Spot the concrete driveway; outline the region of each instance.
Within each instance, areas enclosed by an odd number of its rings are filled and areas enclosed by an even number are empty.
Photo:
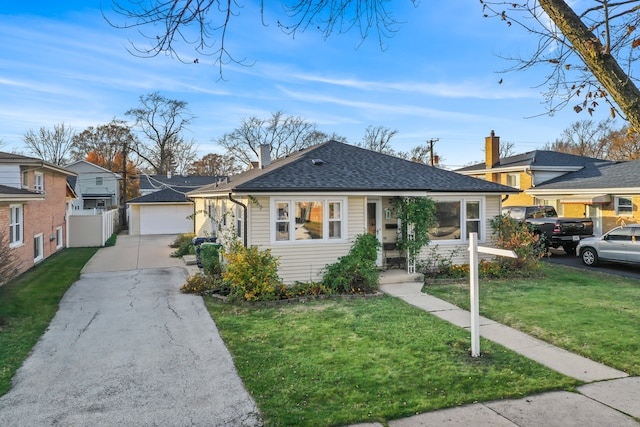
[[[119,236],[116,246],[100,249],[86,266],[80,279],[68,290],[52,323],[16,375],[12,390],[0,399],[0,426],[13,426],[260,426],[262,422],[255,403],[242,384],[229,353],[224,344],[200,297],[180,293],[179,288],[186,280],[188,270],[180,260],[169,257],[171,236],[137,237]]]

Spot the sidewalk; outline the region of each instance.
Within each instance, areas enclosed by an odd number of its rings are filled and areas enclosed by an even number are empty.
[[[640,377],[630,377],[622,372],[559,348],[486,318],[480,317],[480,335],[554,370],[587,383],[577,388],[578,393],[563,391],[550,392],[518,399],[478,403],[426,413],[407,418],[388,422],[390,427],[437,426],[558,426],[640,426]],[[405,301],[459,327],[470,329],[470,313],[442,300],[421,292],[422,282],[408,282],[397,284],[381,285],[382,291]],[[356,425],[360,427],[382,427],[377,423]]]

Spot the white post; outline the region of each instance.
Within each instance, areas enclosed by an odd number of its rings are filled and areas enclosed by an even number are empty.
[[[470,269],[470,301],[471,323],[471,353],[472,357],[479,357],[480,355],[479,313],[479,286],[478,263],[477,232],[469,233]]]

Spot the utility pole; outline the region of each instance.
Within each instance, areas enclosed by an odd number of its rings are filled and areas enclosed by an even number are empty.
[[[427,141],[430,147],[430,165],[433,166],[434,166],[434,148],[433,150],[434,143],[439,141],[439,138],[434,138],[436,139],[431,139]]]

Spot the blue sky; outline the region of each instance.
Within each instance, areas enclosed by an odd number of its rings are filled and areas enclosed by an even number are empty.
[[[361,42],[358,34],[334,35],[325,41],[314,29],[290,38],[277,28],[275,14],[267,10],[264,28],[255,1],[239,0],[246,5],[232,22],[227,47],[237,57],[256,63],[252,66],[225,65],[223,81],[209,58],[198,55],[199,64],[184,64],[169,57],[137,58],[128,53],[129,39],[144,42],[134,31],[117,30],[103,20],[99,0],[2,2],[0,6],[0,108],[0,150],[26,152],[22,139],[27,130],[63,123],[77,131],[109,122],[114,117],[125,119],[124,112],[138,105],[139,96],[156,91],[169,98],[185,101],[196,118],[186,137],[195,140],[201,154],[223,152],[213,141],[238,127],[242,119],[251,116],[266,118],[277,110],[316,123],[320,130],[345,136],[352,144],[360,141],[369,125],[399,130],[392,142],[394,149],[406,151],[433,138],[446,167],[455,168],[484,159],[484,138],[493,130],[506,142],[514,142],[516,153],[532,150],[554,141],[573,121],[591,118],[568,109],[551,117],[545,114],[544,99],[537,85],[543,82],[545,69],[505,74],[498,73],[510,65],[497,56],[525,54],[535,48],[536,40],[514,28],[509,29],[499,21],[483,19],[481,6],[477,0],[434,2],[413,8],[408,1],[392,2],[398,20],[404,23],[394,37],[385,40],[384,52],[374,37]],[[602,120],[608,109],[601,109],[592,119]],[[184,47],[185,58],[196,58],[196,54]],[[110,0],[102,0],[102,8],[109,10]]]

